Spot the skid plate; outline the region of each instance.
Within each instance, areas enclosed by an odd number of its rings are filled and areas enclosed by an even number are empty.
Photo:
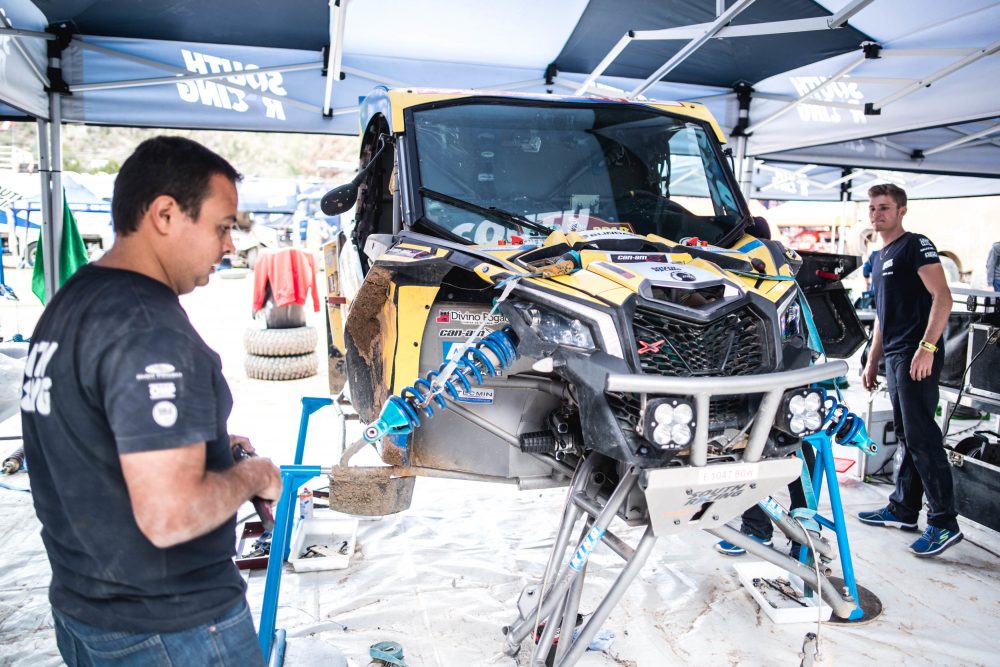
[[[759,501],[779,490],[800,475],[802,463],[796,457],[752,463],[731,463],[694,467],[649,469],[642,472],[638,483],[646,496],[652,529],[657,536],[694,529],[711,529],[726,523]]]

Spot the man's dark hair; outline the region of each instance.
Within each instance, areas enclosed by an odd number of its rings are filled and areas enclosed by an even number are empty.
[[[140,220],[156,197],[166,195],[173,197],[185,214],[197,219],[203,201],[208,197],[211,177],[216,174],[224,176],[234,183],[243,177],[228,161],[204,146],[192,140],[176,136],[159,136],[142,142],[123,164],[115,181],[112,202],[112,218],[115,232],[124,237],[137,230]]]
[[[890,183],[885,183],[872,186],[868,191],[868,195],[870,199],[879,196],[889,196],[896,204],[900,208],[907,206],[907,193],[900,187]]]

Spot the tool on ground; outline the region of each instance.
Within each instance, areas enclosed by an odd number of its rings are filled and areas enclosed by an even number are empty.
[[[270,504],[264,499],[254,496],[251,501],[256,512],[266,531],[272,531],[275,525],[275,521]],[[236,462],[254,457],[256,454],[249,453],[240,443],[234,443],[231,447],[233,457]]]
[[[785,585],[789,585],[783,580],[773,580],[759,577],[753,579],[753,583],[757,588],[762,588],[766,585],[773,589],[786,598],[793,601],[803,607],[808,607],[808,604],[802,602],[798,597],[786,590]]]
[[[3,461],[2,470],[4,474],[11,475],[19,471],[23,466],[25,455],[23,446],[21,446]]]
[[[386,665],[396,665],[400,667],[407,667],[404,659],[403,648],[399,643],[391,641],[382,641],[371,646],[369,650],[370,657],[377,662]]]

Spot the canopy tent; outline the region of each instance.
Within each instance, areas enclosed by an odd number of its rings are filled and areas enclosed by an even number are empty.
[[[845,177],[843,166],[963,175],[924,189],[942,196],[1000,193],[1000,141],[992,130],[1000,124],[1000,92],[989,82],[998,80],[1000,1],[966,0],[959,5],[925,0],[565,0],[545,3],[523,0],[498,3],[439,0],[415,3],[404,0],[217,0],[211,3],[178,0],[142,4],[123,0],[0,0],[7,28],[0,28],[0,76],[15,84],[0,86],[0,102],[52,123],[53,136],[42,142],[43,158],[58,167],[58,126],[61,121],[99,124],[356,134],[358,101],[375,85],[472,88],[703,101],[734,139],[743,189],[750,194],[756,164],[793,163],[822,185]],[[837,200],[850,194],[837,186],[811,189]],[[44,71],[44,41],[55,58]],[[829,176],[819,174],[820,166],[833,166]]]

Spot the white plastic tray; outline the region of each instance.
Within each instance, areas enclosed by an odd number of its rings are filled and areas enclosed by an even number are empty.
[[[348,566],[355,549],[358,521],[354,518],[331,518],[313,517],[299,521],[292,540],[288,561],[296,572],[343,569]],[[345,553],[337,553],[332,556],[302,558],[303,551],[311,545],[322,545],[330,547],[336,553],[340,544],[347,542]]]
[[[793,623],[814,623],[818,620],[828,621],[832,614],[832,608],[823,602],[816,592],[813,597],[798,597],[806,606],[800,606],[768,586],[761,590],[753,585],[753,578],[780,579],[788,580],[796,592],[802,593],[802,580],[782,569],[767,562],[757,561],[751,562],[735,563],[733,566],[742,584],[769,618],[776,624]]]

